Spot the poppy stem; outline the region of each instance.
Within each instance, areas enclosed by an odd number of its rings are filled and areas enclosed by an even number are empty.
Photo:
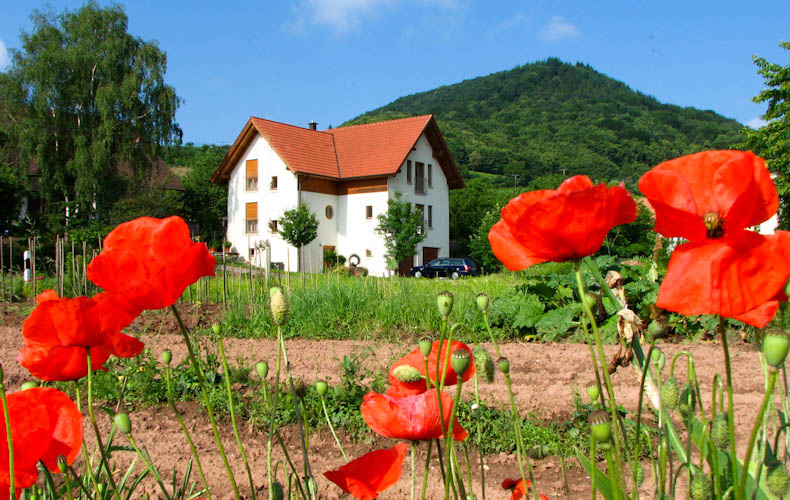
[[[457,406],[461,396],[461,392],[463,381],[461,376],[458,377],[455,396],[451,409],[449,422],[446,427],[445,438],[446,458],[449,468],[449,473],[454,481],[458,481],[458,475],[454,473],[457,469],[457,460],[453,460],[454,450],[454,445],[452,436]],[[462,488],[462,483],[459,482],[459,489]],[[442,420],[444,419],[443,413],[440,413]],[[464,494],[461,499],[465,498]]]
[[[109,482],[116,500],[121,500],[120,495],[112,475],[112,471],[108,464],[105,449],[94,413],[92,393],[92,362],[89,348],[86,348],[87,368],[88,368],[87,375],[88,407],[89,417],[93,427],[99,449],[100,459],[105,469],[107,476]]]
[[[164,366],[166,387],[168,402],[176,417],[182,430],[185,435],[198,468],[199,473],[204,487],[207,498],[210,500],[211,496],[209,487],[198,455],[197,450],[180,413],[175,404],[175,399],[173,393],[170,374],[169,365],[165,364]]]
[[[482,443],[481,418],[475,418],[477,430],[477,444],[479,455],[481,483],[481,492],[482,500],[486,500],[485,487],[485,468],[484,455],[482,449]],[[478,375],[478,371],[475,369],[474,378],[475,408],[475,412],[480,412],[480,404]],[[470,488],[471,486],[471,475],[470,477]]]
[[[189,331],[180,316],[175,305],[171,305],[170,308],[174,315],[178,323],[188,351],[188,358],[197,377],[203,399],[218,449],[233,489],[236,500],[242,500],[240,496],[233,472],[230,467],[216,424],[206,386],[205,376],[197,358],[190,337]]]
[[[330,430],[339,448],[344,459],[347,463],[350,462],[339,440],[329,417],[327,407],[323,396],[319,395],[321,402],[324,414],[325,417]]]
[[[432,447],[433,441],[428,439],[428,448],[426,458],[424,471],[423,480],[421,491],[421,500],[425,500],[426,491],[427,487],[427,482],[429,474],[429,469],[432,453]]]
[[[166,500],[170,500],[171,498],[164,485],[161,477],[156,468],[151,461],[149,456],[138,446],[131,433],[128,435],[130,444],[138,455],[140,456],[149,472],[153,475],[163,494]]]
[[[92,461],[87,449],[87,446],[83,438],[81,449],[87,466],[86,470],[96,492],[99,492],[98,482],[93,472],[93,468]],[[79,386],[79,384],[74,380],[75,397],[76,403],[79,411],[82,412],[81,407],[81,400]],[[91,496],[84,487],[80,480],[80,484],[86,492],[86,495],[90,498]],[[76,473],[74,476],[77,477]]]
[[[490,339],[493,345],[498,358],[501,357],[501,353],[491,330],[489,321],[487,311],[485,311],[481,314],[483,314],[484,322]]]
[[[723,316],[719,316],[719,323],[718,327],[725,359],[725,364],[727,384],[728,410],[727,408],[728,420],[728,427],[730,446],[730,457],[734,484],[740,484],[740,473],[738,466],[734,427],[734,404],[732,378],[731,362],[726,335],[726,321]],[[737,500],[742,500],[746,494],[739,488],[735,488],[735,495]],[[744,467],[748,467],[748,464],[744,462]],[[749,474],[745,469],[742,473]]]
[[[222,340],[221,334],[217,341],[222,365],[226,391],[227,392],[229,409],[233,431],[239,448],[240,454],[246,470],[250,487],[252,500],[256,500],[255,487],[249,464],[238,429],[235,413],[232,389],[230,379],[230,370],[227,361]]]
[[[273,500],[273,487],[275,479],[272,469],[272,457],[273,439],[276,428],[276,413],[280,391],[279,382],[281,367],[281,353],[279,347],[279,339],[281,335],[281,327],[278,325],[277,338],[277,350],[276,359],[275,382],[271,402],[271,411],[269,419],[270,426],[267,447],[267,470],[269,490],[269,499]],[[286,457],[290,464],[290,458],[286,453]],[[265,386],[265,379],[263,383]]]
[[[0,365],[0,399],[2,402],[8,451],[8,461],[9,480],[10,484],[9,488],[10,494],[10,498],[16,498],[15,476],[14,469],[14,455],[11,425],[5,387],[3,377],[2,367]]]
[[[745,458],[743,463],[744,467],[744,472],[740,479],[738,490],[742,493],[745,493],[746,483],[749,468],[751,463],[751,459],[757,435],[760,429],[761,423],[769,402],[770,402],[778,373],[777,369],[773,367],[769,367],[768,385],[765,391],[762,403],[754,424],[750,437]]]
[[[516,438],[518,464],[520,470],[521,478],[526,486],[528,477],[535,500],[539,500],[537,490],[537,486],[534,480],[530,459],[525,450],[521,431],[522,423],[513,394],[510,375],[508,370],[507,374],[503,372],[511,406],[512,417],[512,421]],[[527,474],[524,473],[524,461],[527,466]]]
[[[411,470],[411,500],[416,500],[416,445],[415,441],[411,441],[410,444]]]

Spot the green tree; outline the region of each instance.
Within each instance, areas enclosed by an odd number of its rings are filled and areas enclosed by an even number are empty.
[[[292,246],[298,249],[298,254],[299,268],[302,273],[303,285],[304,281],[303,247],[311,242],[317,237],[318,221],[315,215],[309,209],[305,203],[301,203],[295,208],[286,210],[280,218],[280,228],[277,232]]]
[[[22,49],[12,51],[12,65],[0,81],[0,95],[7,115],[0,126],[12,145],[19,149],[17,157],[19,171],[26,171],[28,165],[34,164],[38,167],[40,194],[46,203],[60,203],[68,209],[69,219],[88,219],[103,215],[146,171],[163,146],[180,140],[181,131],[174,119],[180,101],[173,87],[165,84],[166,56],[155,41],[147,42],[127,32],[128,20],[122,7],[115,5],[104,8],[92,0],[77,11],[66,11],[59,15],[33,11],[33,32],[21,34]],[[123,178],[118,171],[127,171]]]
[[[0,166],[0,197],[3,201],[0,205],[0,234],[6,234],[10,232],[19,215],[21,206],[22,196],[22,187],[15,170],[5,167]]]
[[[469,244],[469,256],[475,261],[481,273],[492,273],[502,270],[503,266],[493,253],[488,237],[490,231],[494,224],[500,220],[500,210],[496,209],[491,209],[486,212],[480,221],[478,228],[472,235]]]
[[[394,197],[388,199],[387,213],[376,216],[379,223],[375,231],[385,237],[386,256],[389,260],[398,263],[405,259],[413,256],[417,245],[426,238],[424,227],[423,214],[418,210],[412,210],[410,202],[402,201],[402,193],[396,192]]]
[[[757,130],[746,129],[747,138],[746,147],[767,160],[770,170],[778,174],[775,182],[780,199],[779,218],[779,228],[790,229],[790,147],[790,64],[783,66],[768,61],[761,57],[754,57],[754,61],[758,68],[758,72],[764,79],[767,88],[752,99],[758,103],[768,103],[768,108],[763,118],[767,121],[766,125]],[[779,42],[782,48],[790,51],[790,42]]]

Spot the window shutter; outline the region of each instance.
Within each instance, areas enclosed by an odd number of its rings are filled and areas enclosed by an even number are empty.
[[[257,202],[252,202],[254,203],[246,203],[246,219],[257,219],[258,215],[258,206]]]
[[[258,173],[258,159],[252,160],[246,160],[246,177],[257,177]]]

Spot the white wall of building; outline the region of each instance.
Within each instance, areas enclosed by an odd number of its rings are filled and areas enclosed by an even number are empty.
[[[338,224],[338,252],[347,258],[355,254],[360,258],[360,266],[367,268],[370,275],[379,276],[386,276],[387,271],[386,266],[384,239],[375,230],[378,225],[377,216],[386,212],[387,208],[388,191],[354,194],[338,197],[340,208],[341,217]],[[372,206],[372,215],[370,219],[366,218],[366,206]]]
[[[302,191],[302,202],[306,203],[319,222],[317,236],[313,242],[305,246],[305,269],[311,272],[321,272],[323,264],[323,246],[335,246],[337,251],[340,215],[338,196],[326,194]],[[332,219],[327,218],[327,206],[332,207]]]

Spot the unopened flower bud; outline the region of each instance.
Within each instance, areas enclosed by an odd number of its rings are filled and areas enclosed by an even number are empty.
[[[497,361],[497,366],[502,373],[505,374],[509,374],[510,365],[509,362],[508,358],[504,357],[500,357]]]
[[[450,314],[453,307],[454,297],[452,293],[448,291],[442,291],[437,297],[437,304],[439,313],[442,317],[446,319]]]
[[[31,389],[38,387],[37,383],[33,381],[25,381],[21,386],[21,390],[23,391]]]
[[[125,434],[131,433],[131,424],[130,419],[128,413],[117,413],[114,417],[114,423],[120,433]]]
[[[428,357],[432,349],[432,340],[428,337],[424,337],[419,340],[418,346],[421,352],[424,357]]]
[[[393,370],[393,376],[398,380],[405,383],[416,382],[422,380],[423,376],[419,370],[410,365],[406,364],[397,366]]]
[[[597,443],[602,443],[609,442],[611,435],[611,425],[610,416],[608,412],[601,410],[597,410],[590,413],[588,421],[592,435]]]
[[[714,418],[711,427],[711,440],[718,449],[723,450],[729,448],[730,439],[728,422],[729,422],[727,413],[722,413],[717,414]]]
[[[452,367],[454,371],[457,375],[463,375],[468,368],[470,360],[469,352],[463,349],[457,349],[452,353],[451,358]]]
[[[491,356],[483,346],[479,345],[473,349],[472,355],[474,362],[476,373],[480,375],[488,384],[494,381],[495,368],[493,360]]]
[[[172,352],[169,350],[164,350],[161,355],[161,359],[164,364],[169,365],[171,365],[170,364],[172,360]]]
[[[57,458],[57,464],[58,468],[61,473],[65,473],[67,469],[67,465],[68,466],[66,457],[63,455],[59,455]]]
[[[651,362],[657,369],[660,373],[665,365],[666,357],[662,351],[658,348],[654,348],[651,354]]]
[[[304,381],[298,377],[294,377],[293,380],[293,385],[294,391],[299,398],[304,398],[306,394],[306,386]]]
[[[255,368],[258,375],[261,379],[265,379],[267,377],[268,371],[268,363],[265,361],[261,361],[257,363],[256,364]]]
[[[322,381],[317,381],[315,387],[316,387],[316,391],[321,398],[323,398],[326,394],[328,390],[328,385],[326,381],[320,380]]]
[[[597,401],[600,395],[600,391],[598,386],[596,385],[589,385],[586,390],[591,402],[593,402]]]
[[[692,500],[710,500],[713,493],[711,480],[707,475],[702,472],[698,472],[692,477],[691,488],[690,486]]]
[[[696,405],[697,401],[696,392],[690,381],[682,387],[678,401],[678,411],[684,419],[689,417],[696,409]]]
[[[674,410],[677,409],[679,400],[680,392],[678,382],[673,376],[664,382],[660,390],[660,398],[666,408],[670,410]]]
[[[768,469],[766,480],[766,486],[769,492],[779,498],[783,498],[787,492],[790,485],[790,483],[786,469],[784,465],[780,463],[776,463]]]
[[[212,330],[215,335],[220,335],[222,331],[222,328],[220,324],[216,323],[212,325]]]
[[[285,324],[288,318],[289,307],[288,302],[281,288],[279,287],[272,287],[270,290],[270,308],[273,321],[277,326],[281,326]]]
[[[790,336],[783,330],[776,328],[771,328],[764,333],[762,344],[766,362],[775,369],[779,368],[783,365],[789,349],[790,349]]]
[[[657,321],[653,319],[648,325],[647,332],[649,340],[655,339],[663,337],[667,333],[667,328]]]
[[[479,310],[484,313],[486,312],[489,306],[490,302],[490,298],[487,294],[483,293],[479,293],[476,297],[476,304]]]

